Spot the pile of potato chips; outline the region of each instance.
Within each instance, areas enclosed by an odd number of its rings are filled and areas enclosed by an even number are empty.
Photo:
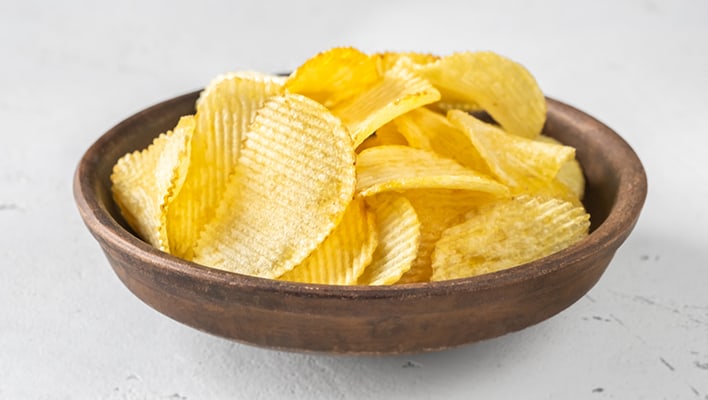
[[[492,52],[462,52],[443,57],[413,53],[365,54],[353,48],[335,48],[313,56],[287,77],[251,72],[237,72],[218,77],[199,95],[195,114],[182,117],[174,129],[159,136],[147,149],[126,155],[116,163],[111,177],[114,197],[128,223],[145,240],[161,250],[212,268],[275,279],[338,285],[413,283],[473,276],[519,265],[561,250],[588,235],[589,217],[582,205],[584,178],[573,149],[541,135],[546,116],[545,99],[534,78],[519,64]],[[483,112],[493,123],[477,118]]]

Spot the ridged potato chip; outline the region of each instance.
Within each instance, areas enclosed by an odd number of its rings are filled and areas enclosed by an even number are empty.
[[[170,252],[179,257],[190,260],[202,229],[207,222],[213,218],[216,209],[226,189],[227,180],[234,171],[239,158],[242,141],[256,112],[268,98],[282,92],[282,78],[269,75],[251,73],[229,74],[216,80],[203,91],[197,105],[196,119],[197,123],[191,144],[191,153],[188,173],[182,189],[168,208],[167,231],[171,245]]]
[[[113,196],[126,221],[141,237],[153,246],[165,252],[169,251],[170,247],[166,226],[167,208],[182,187],[189,163],[190,143],[195,127],[195,120],[193,116],[183,116],[174,129],[158,136],[147,149],[128,154],[119,159],[113,169],[111,177]]]
[[[383,193],[367,199],[376,217],[376,225],[378,230],[379,244],[374,253],[371,263],[367,266],[359,280],[359,284],[370,285],[387,285],[398,281],[403,274],[410,269],[417,252],[420,239],[420,223],[412,206],[406,198],[398,194],[392,193]]]
[[[557,181],[559,182],[570,190],[579,201],[584,197],[585,185],[585,179],[582,168],[577,159],[573,158],[574,159],[564,162],[556,176]],[[558,144],[563,144],[555,139],[545,135],[540,135],[536,140],[543,142]]]
[[[301,263],[332,231],[339,223],[354,194],[355,176],[354,162],[355,154],[349,135],[339,119],[334,116],[322,105],[306,97],[294,93],[271,98],[257,113],[250,127],[238,164],[214,218],[206,225],[195,250],[194,262],[229,271],[268,278],[277,278]]]
[[[357,284],[357,280],[371,260],[378,243],[378,235],[373,212],[368,211],[362,198],[357,197],[348,206],[340,223],[326,239],[300,264],[280,277],[280,280],[320,284],[349,285]]]
[[[418,107],[437,101],[440,97],[439,92],[426,80],[417,75],[411,66],[405,59],[401,60],[385,72],[383,76],[377,83],[331,109],[336,116],[340,117],[349,131],[356,147],[379,128],[396,117]]]
[[[197,108],[206,99],[212,99],[213,94],[212,93],[213,90],[220,90],[222,94],[227,93],[229,89],[223,87],[224,84],[231,85],[239,80],[269,83],[279,88],[285,85],[287,77],[269,74],[256,71],[233,71],[216,76],[202,91],[196,102]],[[231,81],[231,83],[226,82]]]
[[[287,77],[246,71],[223,74],[212,81],[196,101],[197,114],[183,118],[174,130],[160,136],[148,149],[125,156],[116,165],[112,176],[114,196],[126,220],[142,238],[162,250],[213,268],[267,278],[323,284],[404,284],[471,276],[517,265],[562,249],[587,235],[590,220],[581,201],[585,187],[584,174],[572,148],[540,134],[546,119],[546,100],[534,78],[518,63],[492,52],[462,52],[443,57],[416,52],[386,52],[369,55],[351,47],[338,47],[314,55]]]
[[[522,195],[508,200],[490,203],[470,212],[463,223],[454,226],[444,231],[436,245],[432,257],[432,280],[442,280],[473,276],[489,273],[512,267],[552,254],[573,244],[587,236],[590,224],[588,215],[583,208],[561,200]]]
[[[292,73],[285,82],[285,87],[289,92],[301,94],[311,98],[330,108],[355,95],[378,82],[381,76],[378,70],[378,64],[376,59],[351,47],[339,47],[322,52],[309,59]]]
[[[509,194],[507,187],[479,173],[464,167],[452,160],[440,156],[432,152],[401,145],[387,145],[369,148],[361,152],[357,157],[357,192],[364,196],[368,196],[385,191],[427,188],[432,189],[462,189],[488,193],[495,196],[504,196]]]
[[[400,116],[394,120],[395,126],[411,147],[433,151],[444,157],[452,159],[464,166],[489,175],[490,171],[477,150],[472,144],[468,135],[450,123],[446,117],[425,107],[421,107]]]
[[[403,58],[405,58],[412,64],[417,66],[420,65],[427,65],[440,59],[440,57],[434,54],[413,52],[384,52],[382,53],[377,53],[373,55],[377,62],[379,72],[382,74],[391,68]]]
[[[420,228],[421,236],[418,251],[410,269],[400,279],[396,284],[423,282],[429,281],[432,275],[431,258],[433,250],[443,231],[448,228],[459,223],[463,222],[465,214],[476,207],[496,199],[497,198],[480,192],[463,190],[443,189],[412,189],[402,193],[410,202],[414,209],[421,224]]]
[[[539,135],[545,123],[547,106],[544,95],[533,76],[520,64],[493,52],[460,52],[442,58],[438,61],[418,68],[423,76],[429,80],[440,91],[443,102],[462,103],[469,103],[486,111],[509,133],[528,138],[534,138]]]
[[[448,113],[448,118],[451,123],[466,133],[494,176],[504,183],[514,188],[524,188],[526,182],[536,180],[549,181],[555,178],[564,163],[574,158],[576,150],[571,147],[528,139],[510,134],[494,125],[486,123],[464,112],[453,110]]]

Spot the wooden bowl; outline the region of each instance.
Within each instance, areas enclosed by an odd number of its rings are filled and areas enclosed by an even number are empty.
[[[158,104],[136,114],[111,129],[89,148],[79,163],[74,180],[74,195],[84,222],[100,245],[118,277],[138,297],[153,308],[178,321],[203,331],[249,344],[278,349],[351,354],[396,354],[439,350],[498,336],[530,326],[557,314],[582,297],[599,279],[615,253],[634,227],[646,196],[647,186],[645,173],[639,159],[627,143],[607,126],[578,110],[552,99],[548,99],[548,119],[543,132],[577,148],[577,156],[584,168],[587,180],[585,205],[592,216],[592,232],[586,239],[567,249],[539,260],[489,275],[440,282],[374,287],[317,285],[278,281],[220,271],[182,260],[157,250],[135,236],[122,219],[111,195],[109,176],[116,160],[127,152],[146,147],[156,135],[173,127],[181,115],[193,113],[198,92],[194,92]]]

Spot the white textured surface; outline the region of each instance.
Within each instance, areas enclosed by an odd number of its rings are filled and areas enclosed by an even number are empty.
[[[60,2],[0,1],[0,344],[0,399],[406,398],[643,399],[708,399],[708,160],[708,3],[704,1],[447,1],[256,2],[134,1],[103,3],[76,0]],[[73,170],[84,150],[106,129],[147,105],[203,86],[215,75],[235,68],[286,72],[314,53],[336,45],[354,45],[366,50],[414,50],[441,53],[469,49],[491,49],[524,63],[538,79],[545,92],[591,113],[618,131],[639,152],[649,175],[650,193],[641,220],[597,286],[579,302],[552,319],[515,334],[441,353],[385,358],[347,358],[283,353],[249,347],[206,335],[164,317],[140,302],[118,281],[77,214],[70,190]]]

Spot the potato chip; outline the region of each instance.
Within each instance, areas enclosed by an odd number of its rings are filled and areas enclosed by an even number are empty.
[[[420,229],[421,235],[418,251],[410,269],[400,279],[396,284],[423,282],[429,281],[432,275],[431,256],[436,243],[444,230],[463,221],[465,214],[474,208],[497,198],[481,192],[463,190],[441,189],[412,189],[402,193],[411,203],[417,215],[421,225]]]
[[[355,176],[354,162],[355,154],[349,135],[339,119],[334,116],[322,105],[306,97],[294,94],[272,97],[258,112],[250,127],[238,164],[214,218],[206,225],[195,250],[195,261],[204,265],[229,271],[268,278],[277,278],[301,263],[330,233],[339,223],[354,194]]]
[[[311,98],[330,108],[353,96],[378,82],[380,77],[377,67],[377,60],[351,47],[343,47],[326,50],[309,59],[292,73],[285,82],[285,87],[289,92],[301,94]]]
[[[420,72],[426,78],[441,92],[441,101],[456,103],[470,103],[486,111],[509,133],[528,138],[534,138],[540,134],[546,120],[546,100],[533,76],[520,64],[493,52],[460,52],[442,58],[438,61],[421,67]]]
[[[401,134],[412,147],[433,151],[444,157],[452,159],[464,166],[489,175],[490,172],[486,164],[466,134],[450,123],[446,117],[426,108],[421,107],[402,115],[393,121]]]
[[[125,155],[114,166],[111,177],[113,196],[127,222],[140,236],[154,247],[167,252],[170,247],[166,229],[166,208],[183,184],[189,163],[190,143],[195,127],[195,116],[183,116],[174,129],[158,136],[147,149]]]
[[[387,145],[369,148],[363,151],[357,156],[357,192],[364,196],[368,196],[381,192],[393,190],[398,191],[423,188],[436,189],[462,189],[488,193],[495,196],[504,196],[509,194],[507,187],[479,173],[464,167],[452,160],[440,156],[432,152],[399,145]]]
[[[302,263],[278,278],[282,280],[321,284],[348,285],[356,284],[359,277],[371,260],[378,243],[378,236],[373,213],[368,211],[362,198],[357,197],[348,206],[340,223],[334,230]]]
[[[504,183],[514,188],[523,188],[526,183],[534,179],[548,182],[554,179],[562,165],[569,160],[574,158],[575,150],[571,147],[537,141],[509,134],[494,125],[485,123],[464,112],[453,110],[448,113],[448,118],[451,123],[466,133],[494,176]]]
[[[433,280],[442,280],[473,276],[497,271],[519,265],[549,255],[567,247],[587,236],[589,227],[589,216],[582,207],[557,199],[548,199],[523,195],[507,200],[490,203],[470,212],[466,217],[466,221],[445,230],[436,245],[432,257]]]
[[[398,194],[392,193],[383,193],[367,199],[376,217],[376,225],[378,229],[379,244],[375,251],[371,262],[359,279],[359,284],[374,285],[384,285],[391,284],[399,280],[404,273],[409,270],[416,255],[420,238],[420,223],[412,206],[406,198]]]
[[[362,143],[366,138],[379,128],[396,117],[418,107],[434,102],[440,98],[440,94],[427,80],[423,79],[414,72],[410,64],[404,58],[390,68],[376,84],[364,90],[347,100],[331,108],[333,114],[340,117],[351,134],[355,147]]]
[[[235,169],[244,135],[256,112],[268,98],[282,91],[281,80],[277,77],[261,74],[246,73],[232,75],[214,81],[202,94],[198,103],[196,116],[197,124],[192,141],[190,162],[186,180],[182,189],[168,209],[167,231],[171,246],[171,253],[188,260],[193,257],[193,249],[204,226],[214,215],[215,210],[225,191],[227,181]]]
[[[356,152],[359,153],[364,150],[371,147],[386,145],[407,145],[408,143],[405,137],[400,132],[393,122],[390,122],[377,129],[375,133],[371,135],[366,139],[357,147]]]
[[[211,81],[204,90],[200,93],[196,103],[197,107],[206,99],[212,98],[212,90],[219,90],[223,93],[228,93],[227,89],[224,88],[223,84],[231,85],[239,80],[260,82],[273,84],[276,87],[281,87],[285,84],[287,77],[269,74],[256,71],[234,71],[219,75]],[[230,81],[232,83],[226,83]]]
[[[556,176],[556,178],[560,183],[566,187],[580,200],[584,197],[585,181],[582,168],[579,162],[575,158],[565,162],[561,167]],[[563,144],[555,139],[545,135],[540,135],[536,140],[543,142],[558,144]]]
[[[427,53],[409,52],[384,52],[382,53],[378,53],[373,55],[377,62],[379,73],[383,74],[390,69],[403,58],[405,58],[412,64],[417,66],[420,65],[426,65],[439,60],[439,56]]]

